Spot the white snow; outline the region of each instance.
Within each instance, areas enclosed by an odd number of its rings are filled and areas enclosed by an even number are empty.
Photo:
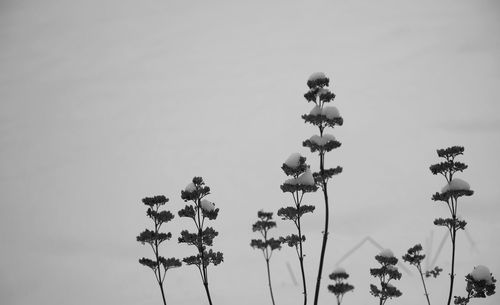
[[[387,258],[394,257],[394,255],[392,251],[393,250],[387,249],[382,250],[379,254],[379,256],[385,257]]]
[[[309,168],[297,178],[297,183],[301,185],[315,185],[315,182],[311,171]]]
[[[318,88],[317,95],[317,96],[321,96],[323,94],[330,92],[328,89],[324,88],[320,88],[319,90]]]
[[[441,192],[444,193],[448,191],[468,190],[470,190],[470,186],[467,182],[463,180],[458,178],[455,178],[451,180],[449,184],[448,184],[443,187]]]
[[[390,265],[386,267],[388,268],[387,269],[394,271],[397,271],[398,270],[396,266]]]
[[[327,106],[322,109],[322,115],[326,116],[329,119],[333,119],[339,117],[340,117],[340,115],[338,109],[334,106]]]
[[[311,136],[309,140],[313,143],[317,144],[318,145],[322,145],[319,143],[323,143],[321,136],[317,135],[312,135],[314,136]]]
[[[309,115],[314,115],[314,116],[322,114],[322,111],[320,107],[316,105],[310,112]]]
[[[387,287],[390,288],[395,288],[395,286],[391,285],[393,284],[387,283]]]
[[[215,204],[205,199],[202,199],[200,204],[202,209],[206,211],[211,211],[215,210]]]
[[[196,187],[192,181],[191,183],[190,183],[185,187],[185,191],[188,192],[192,192],[196,190]]]
[[[341,267],[338,267],[334,269],[333,273],[336,274],[347,273],[345,269]]]
[[[315,183],[311,170],[308,168],[306,171],[296,178],[287,179],[284,183],[284,184],[293,185],[315,185]]]
[[[487,267],[482,265],[477,265],[479,266],[474,267],[473,271],[469,274],[473,277],[473,279],[477,281],[484,280],[489,284],[493,283],[492,282],[492,277],[490,271]]]
[[[309,78],[308,81],[315,81],[315,80],[327,78],[325,74],[322,72],[317,72],[313,73]]]
[[[297,153],[293,153],[286,159],[285,163],[288,167],[296,169],[300,164],[300,159],[302,156],[301,154]]]
[[[330,134],[323,134],[323,137],[321,138],[326,139],[327,142],[334,141],[337,139],[332,135]]]
[[[322,137],[318,135],[315,135],[311,136],[309,140],[314,143],[320,146],[323,146],[327,144],[328,142],[336,140],[334,136],[330,134],[324,134]]]

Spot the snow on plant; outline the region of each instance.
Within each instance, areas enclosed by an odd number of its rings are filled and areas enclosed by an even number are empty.
[[[293,177],[286,180],[280,187],[282,191],[291,193],[295,205],[286,207],[280,208],[277,214],[284,220],[289,220],[293,222],[297,230],[297,234],[292,234],[285,237],[280,237],[281,243],[285,243],[290,247],[295,248],[301,269],[302,282],[304,299],[304,305],[307,304],[307,291],[304,267],[304,262],[303,243],[305,240],[305,235],[302,235],[301,218],[304,214],[313,212],[315,208],[314,206],[302,204],[304,194],[310,192],[315,192],[317,189],[313,176],[306,162],[306,158],[300,155],[293,154],[282,164],[282,169],[287,176]],[[295,162],[288,162],[293,160]]]
[[[472,272],[465,277],[466,283],[466,288],[467,296],[465,297],[455,296],[454,304],[461,305],[465,305],[469,303],[470,299],[475,298],[485,298],[495,293],[496,285],[495,286],[496,280],[490,272],[488,268],[482,265],[479,265],[474,268]]]
[[[167,270],[181,266],[181,262],[176,258],[169,258],[167,259],[159,255],[159,245],[163,242],[170,239],[172,235],[170,232],[166,233],[160,232],[160,229],[163,224],[172,220],[174,216],[171,212],[166,210],[160,211],[160,207],[169,201],[169,199],[162,195],[143,198],[142,201],[148,207],[146,215],[154,222],[154,229],[152,230],[146,229],[135,239],[142,244],[150,244],[154,254],[154,259],[144,258],[139,259],[139,263],[147,267],[151,268],[154,274],[161,291],[163,303],[166,305],[166,301],[163,284]]]
[[[321,248],[318,272],[315,290],[314,305],[318,304],[319,295],[323,266],[328,236],[329,218],[329,205],[327,185],[328,180],[334,176],[342,172],[342,168],[338,166],[334,168],[325,169],[325,153],[329,152],[339,147],[341,143],[337,141],[333,135],[324,133],[325,129],[343,125],[343,119],[340,115],[336,107],[326,105],[334,100],[335,96],[328,88],[330,79],[321,72],[316,72],[309,77],[307,84],[309,88],[308,92],[304,94],[306,101],[316,104],[309,114],[304,114],[302,117],[304,121],[318,127],[319,131],[319,135],[315,135],[303,142],[303,146],[309,148],[311,152],[318,152],[319,156],[319,172],[313,174],[316,182],[322,187],[325,205],[325,217],[322,244]]]
[[[207,248],[212,246],[214,238],[219,234],[211,227],[205,227],[205,220],[215,220],[218,215],[219,209],[215,208],[215,204],[203,198],[210,194],[210,188],[206,185],[201,177],[194,177],[191,183],[188,184],[185,189],[181,191],[181,198],[186,202],[192,202],[178,212],[178,216],[192,219],[196,227],[197,232],[191,233],[184,229],[178,239],[179,243],[195,246],[198,253],[183,259],[184,263],[188,265],[193,265],[198,268],[207,297],[210,305],[212,305],[212,302],[208,285],[208,267],[211,263],[215,266],[223,262],[223,254],[220,252],[215,252],[210,248],[207,252]]]
[[[281,244],[280,240],[268,237],[268,231],[276,226],[276,222],[272,218],[274,213],[270,212],[260,211],[257,213],[259,220],[253,224],[252,228],[253,232],[258,232],[262,235],[263,239],[252,239],[250,244],[253,248],[261,250],[265,259],[266,263],[268,282],[272,304],[275,304],[271,280],[270,267],[270,260],[272,256],[273,250],[281,250]],[[297,167],[299,163],[294,161],[289,164],[297,164]]]
[[[420,275],[423,286],[424,292],[428,305],[430,305],[429,295],[427,289],[424,278],[424,274],[422,271],[421,262],[425,259],[425,254],[421,254],[422,246],[418,244],[408,249],[407,253],[402,257],[403,260],[411,265],[414,265],[417,269]],[[435,279],[442,270],[442,269],[437,266],[433,269],[425,272],[425,277],[429,277],[432,275]]]
[[[335,295],[337,300],[337,304],[340,305],[343,299],[344,295],[348,292],[353,290],[355,286],[353,286],[348,283],[344,281],[349,278],[349,274],[344,269],[339,267],[334,270],[329,276],[330,279],[334,281],[334,283],[327,286],[328,290]]]
[[[370,269],[370,274],[374,277],[379,278],[380,288],[373,284],[370,285],[370,293],[375,297],[379,298],[379,304],[384,305],[387,300],[398,297],[402,295],[401,291],[400,291],[389,282],[392,280],[400,280],[402,275],[399,271],[395,265],[397,264],[398,260],[393,254],[391,250],[385,249],[377,255],[376,254],[375,258],[381,266],[380,268],[374,268]]]
[[[451,216],[450,218],[438,218],[434,220],[434,225],[447,227],[452,245],[451,261],[450,284],[447,305],[450,305],[453,293],[455,260],[456,236],[458,230],[464,230],[467,222],[457,217],[458,203],[458,199],[463,196],[470,196],[474,193],[470,188],[469,184],[463,180],[454,177],[455,173],[464,171],[468,166],[462,162],[454,161],[456,157],[463,154],[465,148],[459,146],[455,146],[444,149],[437,149],[437,156],[445,160],[430,167],[431,172],[435,175],[440,174],[445,178],[447,184],[443,187],[441,193],[437,192],[432,196],[432,200],[446,203]]]

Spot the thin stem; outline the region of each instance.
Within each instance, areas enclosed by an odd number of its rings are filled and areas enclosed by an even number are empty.
[[[328,201],[327,182],[323,179],[323,192],[325,204],[325,222],[324,226],[322,246],[321,250],[319,266],[317,279],[315,292],[314,305],[318,304],[319,293],[323,266],[324,259],[328,237],[329,217],[329,205]],[[321,176],[324,176],[324,151],[320,155],[320,168]]]
[[[159,283],[160,288],[162,295],[162,297],[164,305],[166,305],[166,302],[165,295],[162,283]]]
[[[208,300],[210,305],[212,305],[212,302],[208,286],[208,275],[207,268],[204,263],[204,259],[203,238],[203,232],[204,216],[203,218],[200,216],[201,212],[201,203],[200,203],[202,196],[195,201],[196,205],[197,203],[198,237],[198,243],[199,241],[198,249],[201,259],[201,264],[200,271],[202,278],[203,285],[204,285]]]
[[[268,282],[270,291],[271,301],[272,299],[272,304],[275,305],[275,302],[273,294],[271,279],[270,270],[269,259],[266,259],[266,264],[267,270]]]
[[[161,272],[159,259],[158,250],[158,244],[156,240],[155,242],[155,246],[156,250],[155,253],[157,265],[157,269],[158,275],[157,279],[161,292],[164,305],[166,305],[166,302],[165,295],[163,287],[163,283],[161,279]],[[155,226],[156,228],[156,223]],[[155,275],[156,277],[156,274]]]
[[[297,225],[299,237],[299,260],[301,271],[303,285],[304,305],[308,304],[307,303],[307,292],[305,274],[303,260],[304,256],[303,255],[302,236],[301,229],[300,216],[298,219],[298,225]],[[299,202],[299,206],[300,208],[300,204]]]
[[[155,276],[159,285],[161,292],[164,305],[166,305],[165,292],[164,294],[163,284],[159,259],[158,248],[158,242],[159,241],[155,240],[154,245],[154,249],[153,249],[156,259],[157,269],[156,267],[158,275],[155,272]],[[154,222],[155,227],[155,231],[156,235],[158,233],[159,225],[155,217]],[[156,208],[156,212],[158,212],[158,205]]]
[[[447,305],[450,305],[453,292],[454,280],[454,273],[455,255],[456,239],[456,235],[455,224],[453,224],[452,244],[452,261],[451,265],[450,282],[449,295],[447,303]],[[453,218],[454,222],[455,220],[455,215]]]
[[[421,268],[420,264],[418,264],[417,267],[418,270],[421,278],[424,290],[425,295],[427,300],[428,305],[432,305],[430,303],[429,296],[427,291],[425,282]]]
[[[450,229],[450,234],[452,245],[452,257],[450,277],[450,283],[449,294],[447,302],[447,305],[450,305],[453,293],[454,279],[455,252],[456,244],[456,211],[455,206],[453,201],[453,197],[451,197],[451,207],[452,221],[453,219],[452,225]],[[448,184],[452,181],[453,177],[453,173],[451,170],[448,174],[448,177],[446,177]],[[447,158],[447,161],[451,163],[451,161],[452,163],[454,158]]]
[[[200,276],[202,280],[203,283],[204,281],[204,279],[202,271],[200,266],[197,266],[200,274]]]
[[[205,282],[204,285],[208,300],[210,305],[212,305],[212,302],[209,289],[208,286],[208,282]]]

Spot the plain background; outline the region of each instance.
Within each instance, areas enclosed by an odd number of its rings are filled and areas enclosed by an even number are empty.
[[[323,71],[331,78],[331,90],[337,94],[336,102],[346,124],[331,131],[343,145],[327,156],[327,166],[343,165],[345,171],[330,184],[333,213],[320,304],[334,304],[334,296],[327,292],[328,275],[348,251],[368,236],[400,257],[419,241],[433,259],[446,230],[433,226],[433,218],[447,216],[447,208],[430,200],[431,194],[442,189],[443,179],[431,174],[427,167],[438,160],[435,149],[460,144],[466,148],[462,161],[471,167],[459,176],[469,182],[476,195],[460,201],[459,213],[468,221],[467,233],[459,232],[455,294],[464,294],[464,276],[480,263],[489,267],[496,277],[500,277],[499,215],[500,127],[500,4],[495,0],[413,1],[186,1],[154,0],[44,1],[2,0],[0,6],[0,301],[4,305],[44,304],[160,304],[160,294],[151,272],[137,263],[138,258],[151,255],[151,250],[135,241],[137,234],[149,225],[141,198],[162,193],[172,200],[168,207],[175,213],[184,206],[179,193],[194,176],[202,176],[213,191],[209,197],[222,211],[213,225],[220,233],[213,248],[225,252],[225,263],[208,271],[214,304],[270,304],[262,255],[250,247],[251,225],[259,208],[275,212],[292,201],[278,189],[285,178],[279,167],[292,152],[301,152],[316,169],[319,159],[301,146],[303,140],[318,132],[299,117],[313,107],[304,100],[307,79],[312,72]],[[379,250],[368,242],[342,262],[356,291],[346,296],[343,304],[373,304],[377,302],[369,293],[369,271]],[[203,288],[196,270],[185,266],[166,275],[167,299],[170,304],[206,304]],[[277,304],[301,304],[300,286],[295,286],[286,266],[287,262],[299,279],[298,265],[293,249],[285,248],[271,259]],[[318,207],[315,213],[304,218],[306,234],[306,269],[312,303],[323,220],[321,193],[308,196],[305,201]],[[441,278],[427,281],[434,305],[446,302],[450,245],[448,239],[435,262],[445,269]],[[390,304],[425,304],[418,276],[412,269],[397,285],[404,295]],[[168,227],[175,237],[163,247],[165,257],[191,255],[192,249],[177,245],[175,240],[181,230],[192,225],[187,220],[176,218]],[[292,225],[279,220],[277,234],[291,233]],[[474,300],[472,304],[499,304],[499,293],[487,300]]]

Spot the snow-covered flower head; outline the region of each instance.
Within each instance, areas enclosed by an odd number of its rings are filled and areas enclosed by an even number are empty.
[[[454,178],[447,184],[443,187],[441,193],[445,193],[449,191],[469,191],[470,189],[470,185],[465,181],[459,178]]]
[[[328,86],[329,82],[329,78],[322,72],[314,72],[308,79],[307,84],[309,88],[321,87]]]
[[[481,281],[482,280],[486,281],[487,284],[492,284],[493,282],[492,276],[490,271],[486,266],[482,265],[477,265],[479,266],[474,267],[473,271],[470,274],[473,279],[477,281]]]
[[[339,118],[340,116],[339,110],[334,106],[327,106],[322,109],[322,115],[326,116],[328,119],[332,120],[335,118]]]
[[[322,72],[316,72],[312,74],[311,75],[308,79],[308,81],[315,81],[320,79],[324,79],[327,78],[325,74]]]
[[[349,275],[344,268],[340,267],[338,267],[334,269],[334,270],[329,276],[330,279],[335,281],[349,278]]]
[[[315,115],[313,116],[321,115],[322,113],[322,108],[317,105],[316,104],[310,112],[309,115]]]
[[[289,167],[295,169],[300,166],[300,159],[304,157],[299,153],[293,153],[286,159],[285,164]]]
[[[394,257],[394,252],[393,254],[392,250],[388,249],[386,249],[382,250],[379,254],[379,256],[385,257],[387,258]]]
[[[192,182],[191,182],[185,187],[185,191],[188,192],[192,192],[196,190],[196,187],[194,183]]]
[[[215,210],[215,204],[205,199],[202,199],[200,203],[201,208],[205,211],[209,212]]]
[[[328,142],[335,141],[336,141],[335,137],[333,135],[329,134],[323,134],[323,136],[315,135],[311,136],[309,140],[313,143],[319,146],[325,146]]]
[[[308,185],[310,186],[315,185],[315,181],[311,171],[310,168],[306,168],[308,169],[297,178],[297,184],[304,185]]]

